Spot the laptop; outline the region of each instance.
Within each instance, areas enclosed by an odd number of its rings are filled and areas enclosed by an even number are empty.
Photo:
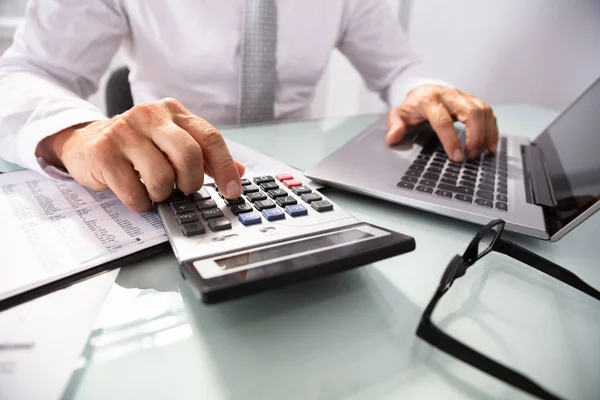
[[[505,229],[544,240],[557,241],[600,208],[600,77],[532,141],[517,136],[501,135],[496,154],[484,154],[478,158],[456,163],[448,159],[435,133],[427,123],[410,130],[400,144],[389,147],[384,139],[388,124],[383,117],[305,173],[311,179],[337,187],[443,215],[483,225],[499,217],[506,221]],[[464,146],[464,125],[456,123],[457,130]]]

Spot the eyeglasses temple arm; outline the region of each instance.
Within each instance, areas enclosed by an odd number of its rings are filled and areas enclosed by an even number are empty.
[[[600,301],[600,292],[589,285],[575,274],[556,264],[512,242],[505,240],[499,238],[494,246],[494,250],[514,258],[544,273],[561,281],[566,284],[587,294]]]
[[[527,377],[489,358],[443,332],[428,320],[422,320],[417,330],[417,335],[435,347],[479,369],[484,372],[528,393],[543,399],[560,399],[559,397],[549,392]]]

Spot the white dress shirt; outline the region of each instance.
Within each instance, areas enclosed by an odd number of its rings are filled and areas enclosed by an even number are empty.
[[[16,32],[13,45],[0,59],[0,158],[57,177],[44,160],[35,158],[35,149],[42,139],[73,125],[106,118],[98,108],[85,100],[97,90],[98,84],[119,47],[123,45],[131,62],[130,83],[135,104],[169,97],[178,98],[190,111],[217,125],[237,123],[239,97],[240,41],[244,16],[244,0],[29,0],[25,22]],[[379,93],[390,106],[399,105],[409,90],[422,83],[437,81],[423,79],[419,60],[411,49],[407,38],[384,0],[280,0],[278,4],[277,75],[275,114],[276,119],[299,119],[306,116],[316,87],[334,48],[338,48],[359,71],[370,89]]]

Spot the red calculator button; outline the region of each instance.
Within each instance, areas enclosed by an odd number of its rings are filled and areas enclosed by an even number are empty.
[[[283,173],[281,174],[276,175],[276,179],[283,182],[283,181],[293,179],[295,178],[290,174],[288,173]]]
[[[291,179],[283,181],[283,183],[286,187],[290,188],[298,186],[302,186],[302,182],[299,181],[294,179]]]

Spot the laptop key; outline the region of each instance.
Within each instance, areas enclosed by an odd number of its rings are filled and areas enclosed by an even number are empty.
[[[476,194],[477,194],[477,197],[488,200],[492,200],[494,199],[494,195],[493,192],[490,192],[482,190],[478,190]]]
[[[441,179],[440,182],[451,185],[456,185],[457,181],[454,179],[444,177],[444,178]]]
[[[465,180],[461,180],[460,183],[461,186],[463,186],[471,188],[475,188],[475,183],[473,181]]]
[[[461,187],[442,183],[438,185],[438,189],[440,189],[450,191],[457,193],[468,195],[473,195],[475,191],[471,188],[467,187]]]
[[[414,188],[414,184],[402,181],[400,182],[398,182],[397,185],[398,187],[407,189],[412,190]]]
[[[430,173],[441,174],[443,169],[434,167],[429,167],[426,172]]]
[[[456,175],[460,174],[460,169],[455,168],[451,167],[448,167],[446,170],[447,173],[456,174]]]
[[[463,174],[462,177],[463,180],[467,180],[473,182],[473,184],[476,180],[476,176],[469,175],[467,174],[468,175]]]
[[[485,199],[479,198],[478,197],[475,201],[476,204],[490,208],[493,208],[493,202]]]
[[[413,164],[409,167],[409,171],[410,170],[421,172],[425,170],[425,167],[418,165]]]
[[[419,159],[415,159],[413,163],[416,165],[420,165],[425,166],[429,163],[427,161]]]
[[[430,166],[433,167],[443,169],[444,167],[444,163],[438,162],[434,160],[435,161],[431,162]]]
[[[479,189],[490,192],[494,193],[494,189],[493,185],[479,184],[478,187]]]
[[[480,184],[488,185],[489,186],[493,187],[495,183],[493,180],[484,179],[480,179]]]
[[[440,176],[437,174],[429,172],[423,174],[422,178],[430,180],[434,180],[436,181],[438,180]],[[412,182],[411,180],[410,182]]]
[[[451,198],[453,197],[453,194],[451,192],[444,190],[436,190],[435,192],[435,196],[436,195],[444,197]]]
[[[422,185],[434,187],[436,186],[436,182],[434,181],[422,179],[423,180],[419,181],[419,184]]]
[[[420,172],[413,170],[408,170],[407,172],[406,170],[405,176],[410,176],[419,178],[421,176],[421,172]]]
[[[459,177],[458,174],[456,174],[447,172],[442,175],[446,178],[457,180],[458,180]]]
[[[498,194],[496,197],[496,200],[502,202],[507,202],[507,196],[502,194]]]
[[[505,182],[499,182],[498,185],[499,188],[507,189],[507,183]]]
[[[403,176],[401,179],[406,182],[413,183],[419,182],[417,181],[419,180],[415,177],[407,176]],[[427,175],[426,173],[425,175]]]
[[[466,195],[460,194],[456,194],[454,197],[454,199],[465,202],[472,203],[472,197]]]
[[[496,209],[502,210],[503,211],[507,211],[507,204],[503,202],[496,202]]]
[[[507,189],[502,188],[498,188],[497,191],[498,193],[502,194],[507,195]]]
[[[475,177],[477,176],[477,172],[469,169],[465,169],[464,171],[463,169],[463,176],[467,176],[467,175]]]
[[[415,190],[420,192],[432,194],[434,189],[432,187],[424,186],[418,185]]]

